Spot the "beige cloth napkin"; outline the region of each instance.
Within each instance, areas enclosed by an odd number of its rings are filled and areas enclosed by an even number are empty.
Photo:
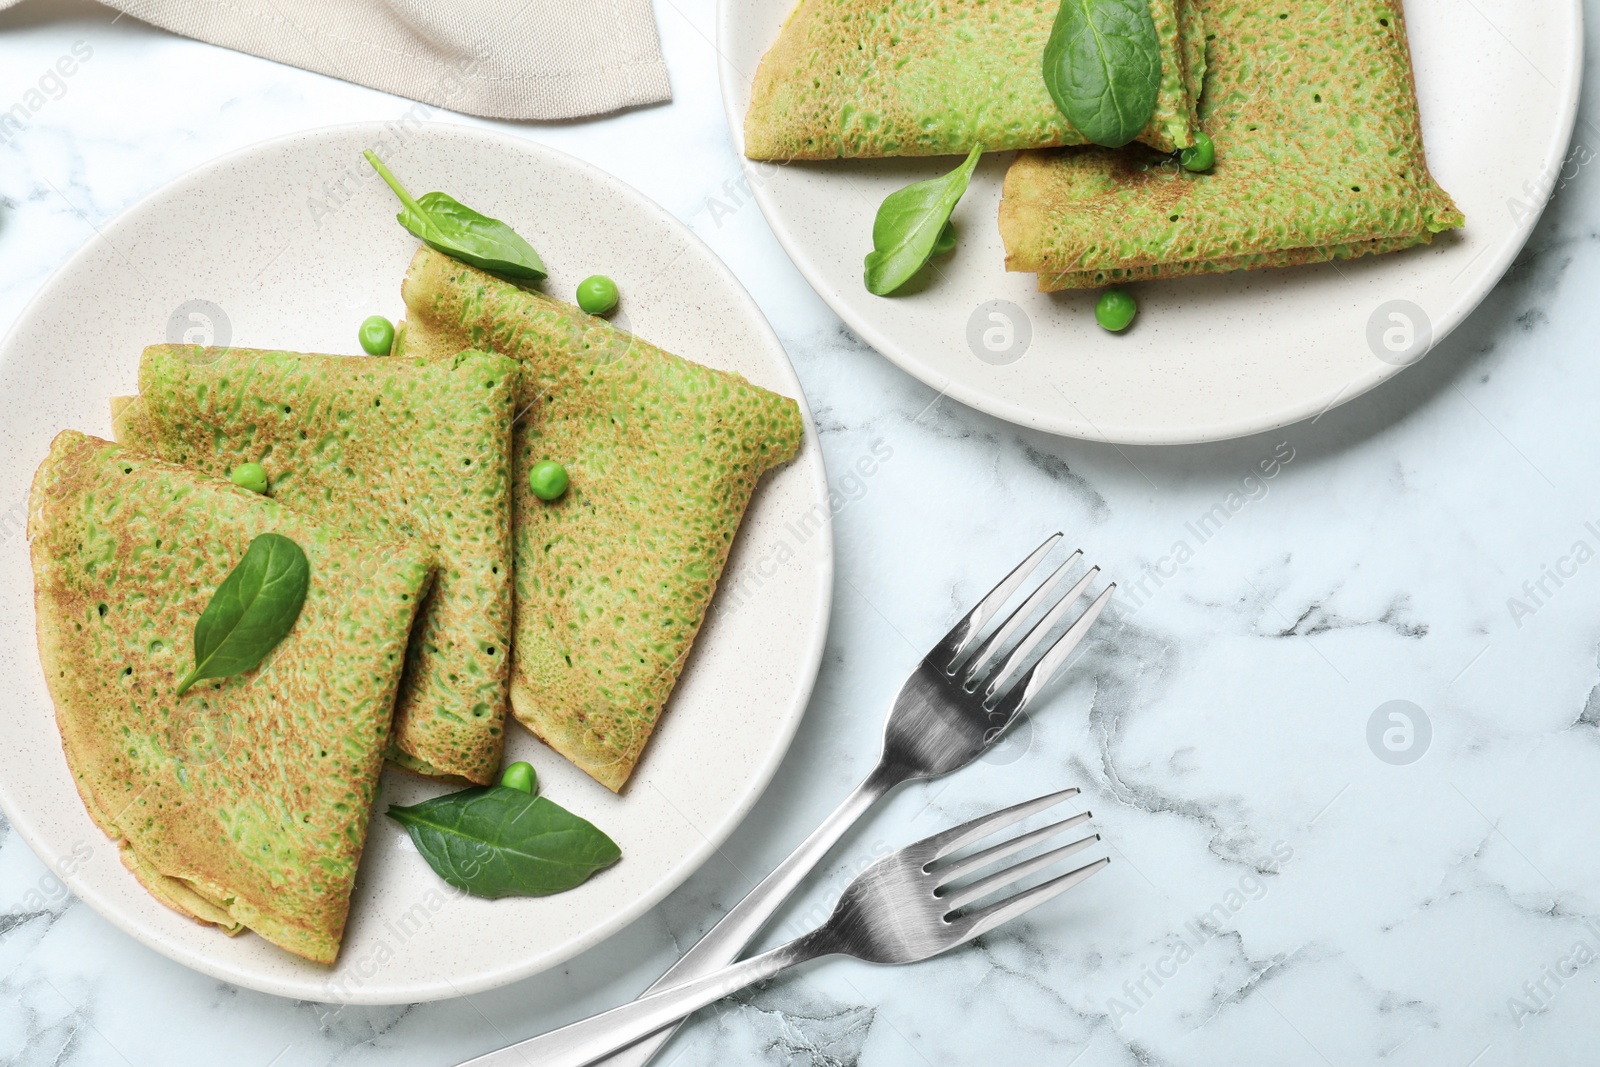
[[[101,0],[117,10],[172,32],[464,113],[502,119],[547,120],[587,116],[671,99],[670,85],[649,0]],[[17,0],[0,0],[1,9]]]

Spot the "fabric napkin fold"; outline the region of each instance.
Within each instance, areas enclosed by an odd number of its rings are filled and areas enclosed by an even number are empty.
[[[650,0],[594,0],[579,5],[561,0],[116,0],[104,0],[114,9],[172,32],[463,113],[500,119],[547,120],[582,117],[669,100],[671,91]],[[18,1],[0,0],[0,10]]]

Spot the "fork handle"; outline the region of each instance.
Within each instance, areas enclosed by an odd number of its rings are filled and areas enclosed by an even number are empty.
[[[679,1021],[690,1013],[797,964],[829,953],[824,940],[814,932],[755,957],[642,997],[635,1001],[468,1062],[459,1067],[530,1067],[583,1067]]]
[[[641,996],[645,996],[718,971],[734,961],[786,899],[841,838],[875,802],[908,777],[903,769],[883,758],[823,823]],[[645,1033],[650,1036],[606,1059],[605,1067],[644,1067],[671,1037],[684,1013]],[[525,1067],[531,1061],[522,1054],[527,1045],[544,1039],[538,1037],[470,1062],[473,1067]]]

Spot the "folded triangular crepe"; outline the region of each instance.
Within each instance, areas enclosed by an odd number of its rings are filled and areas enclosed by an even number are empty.
[[[319,962],[332,962],[338,951],[374,796],[411,623],[432,574],[426,548],[366,540],[305,518],[252,492],[69,430],[57,436],[32,485],[29,522],[41,657],[69,767],[92,819],[120,845],[123,862],[164,904],[235,933],[246,927],[287,950]],[[176,684],[194,662],[193,629],[216,589],[257,536],[270,531],[292,538],[310,564],[310,587],[295,626],[257,669],[224,679],[203,682],[175,698]]]
[[[222,477],[244,461],[260,461],[269,471],[273,500],[365,536],[413,541],[435,553],[440,574],[419,619],[396,708],[390,759],[418,773],[485,784],[495,779],[503,749],[511,619],[510,526],[510,427],[516,409],[517,363],[493,353],[462,352],[443,362],[160,345],[146,349],[140,368],[140,397],[116,418],[117,437],[125,445]]]
[[[989,151],[1084,143],[1046,91],[1042,72],[1043,54],[1059,5],[1058,0],[988,0],[930,3],[926,0],[801,0],[757,68],[745,122],[745,155],[758,161],[965,154],[977,143]],[[1191,0],[1149,0],[1162,51],[1162,78],[1155,111],[1137,140],[1165,152],[1191,145],[1205,32]]]
[[[1216,141],[1215,171],[1196,175],[1146,151],[1088,148],[1022,153],[1008,171],[999,215],[1009,270],[1039,273],[1039,289],[1086,288],[1117,282],[1341,259],[1428,243],[1436,233],[1464,224],[1463,216],[1428,172],[1401,6],[1381,0],[1312,4],[1262,0],[1199,0],[1210,40],[1201,108],[1202,128]]]
[[[663,351],[563,302],[513,286],[424,247],[413,260],[402,290],[409,314],[398,344],[405,356],[445,359],[466,346],[485,346],[523,361],[526,396],[514,436],[513,552],[516,584],[511,701],[517,720],[613,791],[626,782],[684,665],[758,477],[795,454],[803,432],[798,404],[727,372],[707,368]],[[526,479],[532,464],[548,458],[566,465],[571,488],[554,503],[533,496]]]

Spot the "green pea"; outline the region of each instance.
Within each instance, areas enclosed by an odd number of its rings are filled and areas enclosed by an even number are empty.
[[[562,464],[552,460],[544,460],[535,464],[530,471],[529,478],[530,487],[535,495],[546,501],[554,501],[564,494],[569,484],[568,472]]]
[[[373,315],[363,321],[359,330],[359,339],[362,349],[370,355],[387,355],[391,352],[395,336],[395,329],[390,321],[380,315]]]
[[[607,276],[595,275],[582,280],[577,287],[576,296],[578,304],[583,311],[595,315],[601,315],[611,310],[618,304],[619,292],[615,282]]]
[[[531,794],[536,793],[537,783],[537,778],[533,767],[528,762],[518,761],[509,765],[503,773],[500,781],[500,785]]]
[[[1215,164],[1215,145],[1213,139],[1203,132],[1196,131],[1195,144],[1182,150],[1180,156],[1180,165],[1186,170],[1193,172],[1209,172]]]
[[[234,484],[259,494],[265,494],[269,486],[269,480],[266,470],[261,464],[254,462],[246,462],[234,468],[229,477]]]
[[[1132,321],[1137,311],[1136,300],[1124,290],[1113,288],[1105,291],[1098,299],[1095,308],[1095,318],[1101,327],[1113,332],[1119,332],[1125,329]]]

